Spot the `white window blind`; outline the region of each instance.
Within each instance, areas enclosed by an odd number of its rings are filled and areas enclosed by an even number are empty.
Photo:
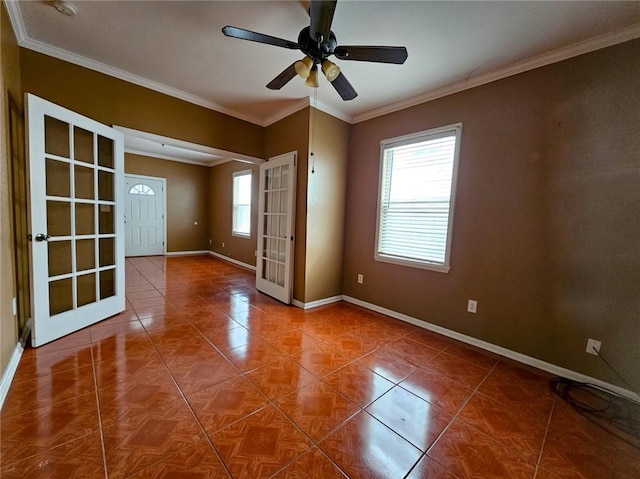
[[[233,173],[233,207],[232,234],[242,236],[250,236],[251,224],[251,190],[252,170],[246,170]]]
[[[383,141],[381,145],[381,160],[378,225],[375,258],[379,260],[438,270],[445,272],[449,270],[449,253],[457,161],[462,124],[449,126]]]

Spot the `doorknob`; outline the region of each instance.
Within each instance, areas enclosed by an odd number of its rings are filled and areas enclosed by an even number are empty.
[[[49,237],[51,236],[40,233],[35,236],[35,241],[39,242],[46,241],[47,241],[51,238]]]

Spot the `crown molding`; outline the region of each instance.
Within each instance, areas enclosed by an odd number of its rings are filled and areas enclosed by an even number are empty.
[[[521,61],[507,67],[495,70],[461,81],[397,102],[353,116],[354,124],[408,108],[469,89],[531,70],[604,48],[635,39],[640,37],[640,24],[636,24],[614,32],[601,35],[543,54]]]
[[[309,98],[310,105],[317,109],[348,123],[353,123],[353,116],[348,115],[343,112],[336,109],[328,106],[322,103]]]
[[[265,120],[262,125],[266,127],[271,125],[309,106],[311,106],[332,116],[348,123],[353,123],[353,118],[345,113],[314,100],[310,96],[302,98],[276,113]]]
[[[150,89],[187,102],[255,124],[261,125],[261,120],[242,114],[226,108],[216,103],[206,99],[140,76],[110,66],[102,63],[32,39],[27,38],[19,45],[23,47],[76,65]]]
[[[65,61],[144,87],[223,114],[264,127],[268,126],[308,106],[312,106],[326,113],[351,124],[362,122],[424,103],[511,76],[558,62],[577,56],[638,38],[640,37],[640,23],[617,31],[604,34],[543,54],[518,62],[504,68],[494,70],[426,92],[422,94],[351,116],[314,100],[310,97],[304,97],[265,119],[261,119],[239,113],[209,100],[128,72],[113,67],[44,43],[28,37],[17,0],[4,0],[19,46]]]
[[[12,27],[19,45],[22,46],[23,42],[28,38],[26,32],[26,30],[23,19],[17,0],[6,0],[3,2],[7,10]]]
[[[271,125],[301,110],[305,108],[310,105],[310,97],[303,97],[286,107],[279,111],[275,114],[268,117],[261,123],[261,126],[266,127]]]

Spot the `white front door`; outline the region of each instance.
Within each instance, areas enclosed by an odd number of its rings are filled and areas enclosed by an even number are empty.
[[[27,98],[27,124],[30,189],[31,265],[32,299],[33,305],[32,344],[39,346],[125,310],[123,201],[122,196],[124,176],[124,141],[121,133],[95,121],[37,97],[29,94]]]
[[[165,219],[164,215],[165,193],[166,179],[133,175],[125,175],[125,232],[126,240],[125,253],[127,257],[136,256],[162,255],[165,251]]]
[[[293,278],[294,231],[295,207],[296,165],[296,152],[286,154],[276,157],[260,165],[259,205],[256,285],[257,289],[287,304],[291,301]]]

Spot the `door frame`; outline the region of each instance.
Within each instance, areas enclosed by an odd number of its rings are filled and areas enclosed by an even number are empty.
[[[149,179],[155,181],[160,181],[162,184],[162,197],[163,219],[163,223],[162,227],[163,231],[163,247],[162,255],[166,256],[167,252],[167,200],[166,202],[167,194],[167,179],[162,177],[158,177],[147,175],[130,174],[125,172],[124,177],[124,198],[126,202],[128,192],[126,186],[127,178],[142,179],[140,180]],[[133,256],[126,256],[126,242],[128,226],[125,221],[125,257],[135,257]]]

